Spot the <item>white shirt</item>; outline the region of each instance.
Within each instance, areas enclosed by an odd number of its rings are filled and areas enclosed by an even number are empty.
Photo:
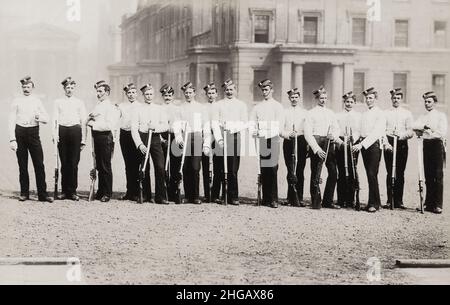
[[[362,114],[361,119],[361,137],[366,139],[360,144],[366,149],[370,148],[376,141],[380,141],[385,135],[386,123],[385,114],[379,107],[375,106],[371,109],[369,109]]]
[[[346,131],[348,136],[352,135],[354,140],[356,141],[360,138],[361,118],[361,113],[357,112],[353,110],[349,111],[345,110],[335,115],[337,116],[337,120],[340,128],[340,132],[339,136],[344,138]]]
[[[169,129],[170,132],[173,132],[173,128],[174,122],[178,121],[180,120],[181,112],[181,107],[182,103],[175,100],[168,104],[164,102],[161,106],[162,108],[166,113],[168,119]]]
[[[280,136],[284,128],[284,109],[282,105],[277,101],[271,98],[260,102],[252,109],[250,116],[250,132],[252,135],[255,130],[259,130],[260,136],[266,139],[268,139]]]
[[[135,101],[132,103],[128,101],[124,103],[122,103],[118,106],[121,113],[120,124],[120,129],[127,131],[131,131],[131,123],[133,114],[135,110],[141,106],[142,106],[142,103]]]
[[[144,103],[138,105],[140,106],[134,108],[134,111],[132,115],[131,126],[132,137],[137,148],[143,144],[139,133],[148,133],[150,125],[154,128],[154,133],[162,133],[168,131],[169,127],[167,114],[163,106],[157,104],[151,103]]]
[[[205,146],[210,147],[211,139],[211,132],[208,124],[206,124],[209,120],[208,111],[204,104],[199,103],[195,100],[190,102],[186,102],[180,106],[180,119],[174,123],[174,129],[175,137],[182,141],[183,137],[183,132],[192,133],[203,133],[203,141]]]
[[[393,136],[394,132],[401,138],[412,138],[414,134],[413,131],[413,117],[411,112],[401,107],[393,108],[389,110],[385,111],[386,121],[386,135]]]
[[[108,99],[101,102],[99,101],[92,112],[96,116],[94,121],[92,125],[92,130],[97,131],[109,131],[113,132],[113,135],[116,136],[117,124],[120,118],[120,112],[116,106]]]
[[[226,124],[226,128],[228,129],[230,134],[235,134],[247,129],[248,113],[248,108],[246,104],[242,101],[234,97],[230,99],[226,98],[217,102],[216,110],[212,119],[214,136],[217,141],[223,140],[220,127],[224,128],[223,127],[224,123]]]
[[[35,118],[39,114],[39,120],[44,124],[48,123],[49,118],[48,114],[43,106],[42,101],[38,98],[33,95],[28,96],[22,96],[14,99],[11,105],[11,110],[9,118],[9,133],[11,141],[15,140],[15,127],[16,125],[27,128],[40,126],[39,125]]]
[[[308,112],[305,122],[305,138],[311,148],[315,154],[321,149],[316,140],[314,136],[327,137],[329,131],[331,135],[332,134],[335,140],[338,139],[340,132],[335,113],[331,110],[325,107],[320,106],[316,106]]]
[[[307,114],[307,110],[297,105],[296,107],[289,107],[284,110],[284,118],[285,116],[284,125],[284,130],[281,135],[285,138],[289,138],[290,133],[294,131],[299,135],[304,135],[304,126]]]
[[[448,129],[447,118],[445,114],[437,110],[433,109],[432,111],[429,111],[425,114],[420,116],[414,124],[414,128],[419,129],[423,129],[426,125],[431,129],[429,133],[424,133],[423,138],[426,139],[445,139],[447,135]]]
[[[55,122],[57,121],[60,126],[71,127],[77,125],[83,125],[86,119],[87,114],[84,102],[79,99],[75,97],[71,97],[63,96],[65,97],[55,100],[53,113]]]

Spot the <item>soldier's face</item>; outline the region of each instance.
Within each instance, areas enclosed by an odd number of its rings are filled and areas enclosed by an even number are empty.
[[[154,97],[154,89],[149,89],[145,91],[144,95],[145,101],[152,101]]]
[[[369,109],[373,108],[375,105],[376,98],[374,94],[371,94],[366,97],[366,103]]]
[[[32,83],[27,83],[29,84],[22,85],[23,94],[26,96],[29,96],[32,92],[34,87]]]
[[[195,90],[191,88],[188,88],[184,93],[184,94],[186,101],[190,102],[194,99],[195,95]]]
[[[267,86],[260,89],[262,90],[262,94],[265,99],[267,99],[271,97],[273,93],[273,89],[269,86]]]
[[[328,98],[327,94],[321,94],[318,100],[318,105],[323,107],[324,106],[325,106],[328,100]]]
[[[344,105],[346,110],[349,111],[353,109],[353,105],[355,104],[355,100],[353,98],[349,98],[345,100]]]
[[[392,104],[392,105],[394,108],[398,108],[400,105],[403,99],[402,95],[398,94],[399,95],[396,95],[391,98]]]
[[[137,90],[135,89],[130,89],[132,90],[128,90],[126,94],[129,101],[132,102],[136,101],[137,97]]]
[[[97,93],[97,99],[101,101],[105,100],[108,95],[108,94],[104,87],[100,87],[96,89]]]
[[[236,89],[235,85],[230,85],[232,86],[228,86],[225,90],[225,94],[227,98],[233,98],[235,95]]]
[[[163,93],[163,98],[165,103],[168,104],[172,102],[173,100],[173,93],[165,93],[164,95]]]
[[[426,98],[424,102],[426,110],[429,111],[433,110],[435,106],[435,102],[433,98]]]
[[[208,90],[207,94],[208,100],[210,102],[214,102],[217,98],[218,95],[217,90],[213,89],[209,90]]]
[[[298,94],[294,94],[289,97],[289,98],[292,106],[295,107],[299,104],[300,100],[300,95]]]
[[[64,90],[67,97],[72,97],[75,89],[75,85],[73,84],[67,84],[69,85],[65,86]]]

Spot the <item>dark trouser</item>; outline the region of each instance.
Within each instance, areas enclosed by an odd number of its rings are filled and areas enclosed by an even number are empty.
[[[293,203],[297,200],[296,198],[295,189],[298,196],[298,200],[303,201],[304,185],[304,170],[306,165],[308,146],[304,136],[297,136],[297,157],[296,172],[294,172],[294,159],[293,155],[294,153],[295,139],[288,139],[284,140],[283,147],[284,158],[288,173],[287,175],[288,187],[288,192],[287,198],[289,203]]]
[[[380,195],[379,190],[378,175],[381,158],[380,142],[376,141],[372,146],[367,149],[363,148],[362,153],[364,164],[366,171],[368,181],[369,191],[368,208],[373,207],[379,209],[381,205]]]
[[[170,143],[168,142],[163,145],[162,145],[164,156],[164,162],[166,162],[167,154],[169,147],[169,169],[170,177],[168,182],[166,186],[167,190],[168,198],[169,201],[176,202],[177,200],[178,188],[178,184],[181,178],[180,172],[181,162],[181,153],[175,153],[173,146],[176,146],[175,141],[175,135],[172,133],[170,133]],[[165,133],[161,136],[167,141],[168,141],[169,133]],[[180,148],[175,149],[179,152]]]
[[[322,168],[325,160],[321,159],[317,154],[311,155],[311,185],[310,189],[312,201],[312,208],[320,208],[322,204],[322,206],[329,206],[333,203],[333,199],[336,187],[337,179],[337,168],[335,156],[335,150],[334,145],[332,142],[329,147],[328,155],[326,165],[328,171],[328,175],[323,199],[322,201],[321,196],[321,192],[320,188]],[[329,141],[326,137],[321,137],[315,136],[316,141],[319,146],[326,152]]]
[[[280,152],[280,137],[275,137],[270,139],[260,139],[260,147],[261,169],[261,177],[263,197],[263,204],[268,205],[274,202],[278,202],[278,183],[277,179],[278,167],[279,169],[278,163]]]
[[[439,139],[433,139],[429,140],[425,139],[424,142],[423,154],[424,158],[424,168],[426,184],[426,198],[425,203],[427,210],[431,210],[435,208],[443,208],[443,188],[444,178],[443,167],[444,153],[445,153],[443,141]]]
[[[113,134],[109,131],[93,131],[94,145],[95,154],[96,158],[96,163],[98,174],[98,189],[97,193],[96,198],[100,198],[106,196],[111,198],[112,195],[113,179],[111,161],[114,149]]]
[[[136,147],[134,142],[132,138],[131,131],[126,131],[121,129],[120,134],[120,144],[125,165],[126,179],[126,195],[129,197],[133,197],[138,196],[139,185],[138,181],[139,177],[139,173],[140,159],[142,154]],[[144,143],[147,145],[147,142]]]
[[[21,196],[29,197],[29,185],[28,162],[28,152],[29,152],[32,160],[35,172],[38,195],[39,200],[44,200],[48,196],[47,191],[43,152],[40,140],[39,131],[39,127],[25,128],[17,125],[15,131],[16,139],[18,147],[16,154],[17,156],[19,168],[19,176],[21,192]]]
[[[155,186],[156,190],[155,195],[155,199],[156,203],[162,203],[163,200],[167,200],[167,192],[165,182],[165,161],[164,154],[162,146],[160,134],[158,133],[153,133],[152,136],[150,148],[150,155],[153,162],[154,169],[155,173]],[[145,175],[143,183],[143,194],[146,201],[150,201],[152,198],[151,182],[150,171],[150,157],[148,163],[146,167]],[[140,133],[141,140],[147,147],[148,141],[148,133]],[[141,167],[144,165],[145,157],[146,156],[139,153],[138,163]]]
[[[230,202],[239,200],[238,172],[240,167],[241,136],[240,132],[235,134],[227,134],[227,151],[228,173],[227,177],[228,183],[228,200],[230,204]],[[223,157],[219,157],[219,162],[224,167]],[[221,158],[222,162],[220,162]]]
[[[81,125],[78,125],[70,127],[59,126],[59,142],[58,147],[61,164],[61,176],[62,191],[66,196],[70,196],[76,194],[78,186],[78,165],[80,161],[81,144],[82,136]]]
[[[185,192],[185,196],[188,202],[192,203],[199,198],[200,169],[201,168],[202,154],[203,140],[202,133],[190,133],[187,138],[188,138],[186,145],[188,145],[186,151],[185,163],[183,169],[183,183]]]
[[[405,180],[404,175],[407,163],[408,157],[408,143],[407,139],[402,141],[398,141],[396,167],[394,191],[394,206],[398,208],[403,204],[403,197]],[[384,156],[387,173],[386,181],[388,200],[388,205],[392,204],[392,180],[393,152],[385,150],[384,152]],[[393,146],[395,140],[391,137],[388,137],[388,142]]]
[[[202,171],[203,177],[204,195],[207,202],[213,202],[220,197],[220,191],[223,179],[223,168],[224,166],[223,161],[223,157],[218,156],[214,155],[213,160],[212,169],[210,167],[210,157],[203,154],[202,157]],[[209,173],[211,169],[213,172],[212,183],[212,188],[210,188],[210,175]],[[212,144],[212,151],[214,152],[216,148],[216,144],[214,141]]]
[[[351,152],[349,142],[347,148],[347,165],[348,169],[346,170],[345,161],[344,144],[336,149],[336,158],[338,169],[337,193],[338,203],[341,206],[353,207],[355,204],[355,197],[356,189],[358,185],[358,177],[357,168],[359,156],[359,153],[353,154]],[[353,156],[353,163],[352,160],[352,154]],[[348,170],[348,179],[347,176],[347,172]]]

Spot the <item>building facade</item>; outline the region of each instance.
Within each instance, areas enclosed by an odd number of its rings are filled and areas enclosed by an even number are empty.
[[[421,95],[426,91],[435,90],[440,99],[440,107],[447,111],[450,100],[450,0],[278,0],[148,0],[139,2],[137,13],[123,17],[122,24],[122,61],[108,67],[116,98],[124,98],[120,88],[130,80],[139,84],[150,82],[156,87],[168,82],[178,89],[187,81],[191,81],[200,88],[210,81],[220,83],[230,76],[238,85],[239,97],[249,103],[261,99],[256,84],[264,78],[270,78],[275,84],[275,97],[283,103],[287,104],[286,92],[295,86],[302,91],[306,108],[312,107],[312,91],[323,84],[329,93],[332,108],[338,110],[342,108],[341,99],[342,94],[353,89],[357,94],[374,85],[379,91],[382,108],[390,105],[389,91],[393,88],[401,87],[406,91],[405,104],[415,112],[423,111]]]

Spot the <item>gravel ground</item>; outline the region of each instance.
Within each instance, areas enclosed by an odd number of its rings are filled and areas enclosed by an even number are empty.
[[[175,206],[139,205],[114,201],[108,204],[59,202],[45,205],[33,201],[23,204],[13,199],[18,189],[18,171],[15,156],[4,147],[0,150],[2,174],[0,180],[0,257],[80,257],[87,283],[101,284],[368,284],[366,274],[369,268],[366,263],[370,257],[380,258],[382,265],[382,284],[414,284],[416,279],[393,268],[396,258],[450,258],[449,231],[450,210],[444,205],[444,215],[418,214],[414,210],[418,203],[416,164],[416,148],[412,142],[407,172],[405,203],[411,209],[404,211],[382,211],[374,215],[363,212],[325,210],[317,211],[306,208],[282,207],[276,210],[244,204],[239,207],[225,207],[209,204],[198,206],[189,205]],[[241,196],[254,198],[256,194],[255,159],[243,158],[240,173]],[[118,148],[114,162],[114,188],[118,197],[124,190],[123,162]],[[89,146],[82,156],[79,173],[81,190],[87,190],[90,164]],[[52,185],[52,171],[53,161],[51,145],[44,145],[48,186]],[[281,161],[279,175],[280,197],[286,197],[285,166]],[[361,198],[364,203],[367,196],[366,177],[360,160]],[[380,171],[380,190],[384,202],[386,193],[384,183],[385,171],[383,162]],[[43,132],[42,143],[50,143],[49,133]],[[309,183],[305,183],[305,194],[308,198]],[[5,134],[0,137],[3,143],[8,143]],[[32,176],[31,187],[36,187]],[[444,198],[449,198],[447,187]]]

